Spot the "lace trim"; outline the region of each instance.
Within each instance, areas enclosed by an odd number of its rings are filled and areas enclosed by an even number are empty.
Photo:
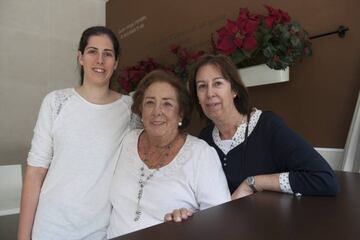
[[[131,113],[130,117],[130,121],[129,125],[131,130],[134,129],[142,129],[144,128],[140,118],[137,114]]]
[[[232,142],[230,147],[228,147],[224,144],[223,143],[220,137],[219,130],[215,126],[212,132],[212,136],[215,143],[222,151],[225,155],[231,150],[239,145],[244,141],[245,137],[246,125],[248,123],[242,123],[237,129],[234,135],[231,140],[232,140]],[[250,135],[254,129],[263,111],[256,109],[254,114],[250,117],[248,133],[248,137]]]
[[[72,89],[62,89],[64,90],[59,90],[54,92],[55,95],[54,104],[55,111],[53,111],[53,117],[54,121],[55,119],[60,113],[67,100],[74,95]]]

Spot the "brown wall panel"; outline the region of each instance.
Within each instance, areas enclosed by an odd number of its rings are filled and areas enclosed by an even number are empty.
[[[290,68],[290,82],[272,85],[253,87],[249,89],[254,105],[261,109],[274,111],[284,119],[288,125],[303,136],[314,146],[343,148],[345,143],[360,86],[360,34],[359,30],[360,16],[360,0],[306,0],[300,1],[272,0],[265,3],[289,12],[290,16],[301,24],[312,35],[334,30],[340,25],[346,25],[351,29],[345,38],[341,39],[335,35],[313,40],[313,55]],[[168,50],[170,43],[176,43],[195,50],[208,50],[210,45],[209,39],[210,34],[223,25],[226,18],[236,18],[239,7],[248,7],[252,12],[266,13],[262,6],[263,1],[251,0],[238,1],[232,0],[219,1],[211,0],[174,0],[170,1],[162,0],[153,1],[139,0],[135,1],[111,0],[107,3],[107,25],[117,33],[123,48],[121,66],[125,66],[147,57],[153,57],[163,63],[173,63],[174,59]],[[198,133],[200,123],[195,119],[194,123],[189,132]]]

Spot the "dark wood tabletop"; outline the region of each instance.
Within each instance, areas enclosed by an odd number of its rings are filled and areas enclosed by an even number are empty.
[[[294,197],[293,195],[271,192],[260,192],[253,195],[196,213],[190,219],[185,222],[179,223],[165,223],[119,237],[115,240],[160,239],[169,239],[173,240],[184,239],[190,240],[195,239],[204,239],[208,240],[215,239],[244,240],[253,239],[275,239],[279,240],[306,239],[324,239],[328,240],[335,239],[341,240],[354,239],[360,239],[360,174],[354,173],[336,172],[341,189],[340,193],[335,197],[316,197],[310,196]]]

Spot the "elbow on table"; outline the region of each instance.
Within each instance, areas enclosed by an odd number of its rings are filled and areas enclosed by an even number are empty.
[[[314,173],[293,173],[297,175],[293,180],[294,186],[293,191],[301,193],[305,195],[326,196],[336,196],[340,190],[339,184],[336,177],[334,173],[328,172],[318,172]]]
[[[333,183],[329,184],[328,191],[329,189],[329,195],[332,196],[336,196],[340,191],[340,187],[337,179],[335,175],[332,178],[332,182]]]
[[[330,174],[326,174],[324,175],[322,180],[323,184],[321,184],[321,186],[318,190],[318,194],[316,195],[334,196],[335,196],[339,193],[340,189],[338,181],[334,173]]]

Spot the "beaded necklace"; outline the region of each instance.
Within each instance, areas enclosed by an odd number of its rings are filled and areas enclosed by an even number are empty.
[[[159,163],[152,167],[156,169],[153,169],[146,177],[145,170],[145,163],[149,163],[149,161],[148,157],[149,151],[145,151],[144,155],[144,159],[143,162],[144,162],[140,168],[139,175],[140,173],[139,182],[139,190],[137,196],[137,206],[136,208],[134,220],[135,222],[139,220],[141,216],[142,212],[141,207],[141,201],[143,194],[144,188],[145,186],[151,178],[155,175],[156,171],[158,171],[160,167],[164,166],[166,163],[166,161],[174,144],[177,140],[179,136],[181,136],[182,135],[178,134],[176,136],[171,142],[164,146],[156,146],[157,149],[164,149],[160,152],[159,157],[159,161],[157,162]]]

